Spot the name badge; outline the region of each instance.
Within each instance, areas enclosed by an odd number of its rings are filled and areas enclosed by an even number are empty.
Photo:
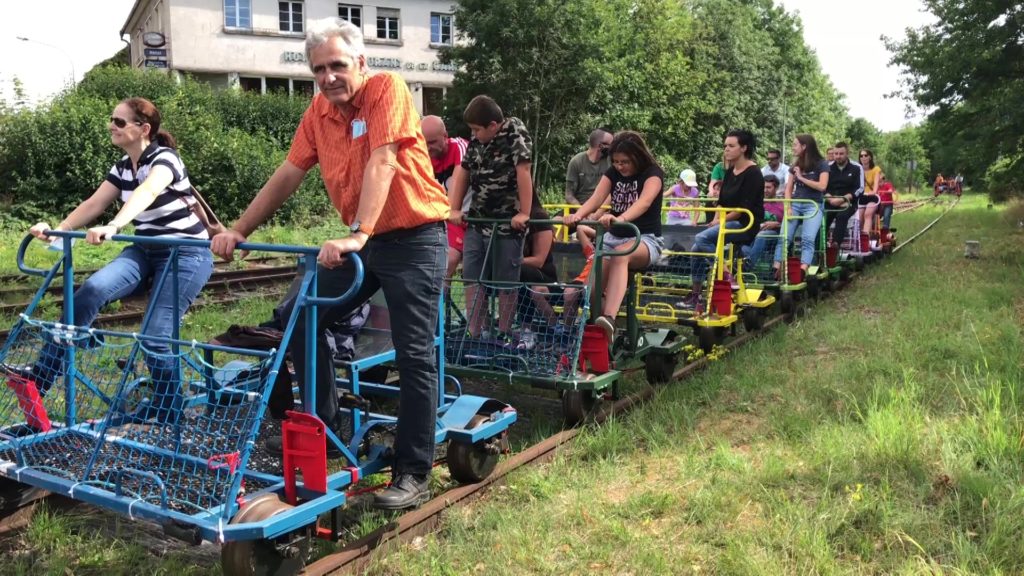
[[[366,124],[365,120],[361,119],[353,120],[351,126],[353,139],[357,139],[365,135],[366,131]]]

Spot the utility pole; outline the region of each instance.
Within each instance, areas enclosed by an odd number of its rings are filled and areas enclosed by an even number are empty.
[[[47,43],[21,36],[17,36],[16,39],[20,41],[35,43],[54,49],[62,53],[67,58],[71,68],[71,85],[73,89],[76,84],[76,76],[73,59],[67,51],[57,46]]]

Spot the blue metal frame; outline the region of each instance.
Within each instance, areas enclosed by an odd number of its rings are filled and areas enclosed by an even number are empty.
[[[59,474],[60,470],[26,466],[22,451],[36,442],[54,439],[56,434],[73,434],[134,449],[190,465],[208,465],[199,457],[178,453],[177,448],[160,447],[106,434],[109,428],[121,422],[113,418],[115,399],[99,394],[108,405],[108,415],[99,421],[76,421],[76,386],[80,382],[97,394],[101,392],[75,369],[75,345],[68,345],[66,379],[66,419],[53,430],[18,438],[0,436],[0,449],[14,450],[18,462],[0,461],[0,475],[127,515],[159,522],[174,522],[195,526],[204,539],[217,542],[276,537],[316,522],[317,517],[346,503],[345,489],[359,479],[387,468],[391,463],[383,446],[376,446],[361,460],[356,451],[372,427],[397,423],[397,417],[356,409],[349,409],[353,430],[352,440],[347,446],[328,428],[328,437],[343,454],[349,467],[328,477],[327,494],[312,494],[299,485],[301,504],[262,522],[228,525],[238,508],[237,497],[244,479],[257,480],[269,488],[247,494],[247,500],[268,492],[283,493],[283,477],[247,469],[248,459],[276,376],[283,367],[286,350],[301,314],[305,314],[308,341],[316,343],[318,306],[338,306],[356,294],[365,273],[358,255],[349,255],[355,268],[355,280],[345,293],[335,298],[317,297],[315,261],[319,248],[243,243],[237,249],[294,254],[313,265],[304,266],[299,297],[286,324],[281,349],[268,352],[182,341],[176,327],[171,338],[146,337],[122,332],[75,327],[73,313],[73,250],[69,239],[85,237],[81,232],[48,231],[48,235],[66,239],[63,257],[48,270],[27,267],[23,257],[33,237],[26,237],[19,247],[17,261],[20,271],[45,279],[32,302],[16,323],[0,354],[0,360],[5,359],[20,330],[30,323],[67,331],[67,342],[80,335],[133,336],[129,368],[147,341],[170,344],[175,355],[183,347],[245,355],[273,361],[260,391],[262,399],[225,499],[220,505],[191,514],[170,508],[163,480],[148,471],[122,469],[114,482],[87,481],[77,482]],[[444,364],[444,310],[443,293],[434,343],[439,364],[439,397],[435,441],[480,442],[502,434],[516,419],[515,411],[495,400],[462,394],[458,381],[446,374]],[[398,396],[399,388],[393,385],[361,382],[360,372],[395,360],[393,349],[347,363],[351,378],[338,380],[338,384],[355,395]],[[65,303],[63,324],[33,320],[31,316],[47,288],[63,265]],[[177,283],[177,259],[173,257],[181,246],[209,247],[209,241],[171,238],[143,238],[116,234],[110,240],[169,246],[173,256],[154,284],[154,292],[160,289],[170,273]],[[124,493],[120,481],[126,474],[147,477],[160,488],[161,506]],[[310,405],[315,405],[315,347],[306,349],[306,360],[310,365],[304,385]],[[212,388],[204,377],[204,382],[189,382],[197,391],[183,399],[185,408],[206,401]],[[473,429],[465,429],[471,418],[479,413],[491,414],[491,420]],[[123,371],[118,386],[119,395],[130,384],[129,369]],[[456,391],[450,394],[442,384],[451,380]],[[148,323],[154,304],[150,301],[143,324]],[[94,465],[99,449],[91,455],[86,471]],[[200,372],[206,376],[210,365]]]

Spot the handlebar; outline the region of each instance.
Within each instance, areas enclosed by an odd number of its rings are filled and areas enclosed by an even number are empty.
[[[148,237],[116,234],[106,239],[114,241],[166,246],[171,247],[190,247],[209,248],[212,241],[187,238],[161,237]],[[352,261],[355,271],[353,282],[345,293],[333,298],[310,298],[309,302],[322,306],[337,306],[351,298],[362,284],[364,277],[364,266],[358,254],[351,253],[345,256]],[[316,257],[319,253],[319,247],[310,247],[244,242],[235,247],[239,250],[273,252]],[[46,276],[49,271],[28,267],[24,260],[27,249],[34,237],[28,234],[20,243],[17,255],[17,265],[20,271],[28,275]],[[47,230],[44,234],[48,237],[58,237],[68,239],[85,238],[86,232]]]
[[[612,228],[628,228],[635,240],[634,244],[627,251],[612,251],[608,252],[601,250],[595,252],[595,257],[601,257],[605,256],[612,257],[628,256],[637,250],[641,243],[641,233],[635,223],[624,221],[613,223]],[[492,224],[496,225],[510,223],[510,220],[502,219],[474,218],[466,218],[465,221],[471,224]],[[530,219],[527,225],[534,224],[557,225],[566,225],[562,220],[556,219]],[[598,221],[587,220],[578,222],[576,225],[581,225],[590,226],[596,228],[598,232],[602,231],[606,228]]]

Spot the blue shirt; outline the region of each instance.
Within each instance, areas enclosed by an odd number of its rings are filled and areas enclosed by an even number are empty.
[[[794,176],[794,190],[792,197],[796,199],[807,199],[819,202],[823,202],[823,192],[818,191],[808,186]],[[821,160],[815,169],[803,172],[802,176],[807,180],[818,181],[821,174],[828,174],[830,168],[827,160]]]

